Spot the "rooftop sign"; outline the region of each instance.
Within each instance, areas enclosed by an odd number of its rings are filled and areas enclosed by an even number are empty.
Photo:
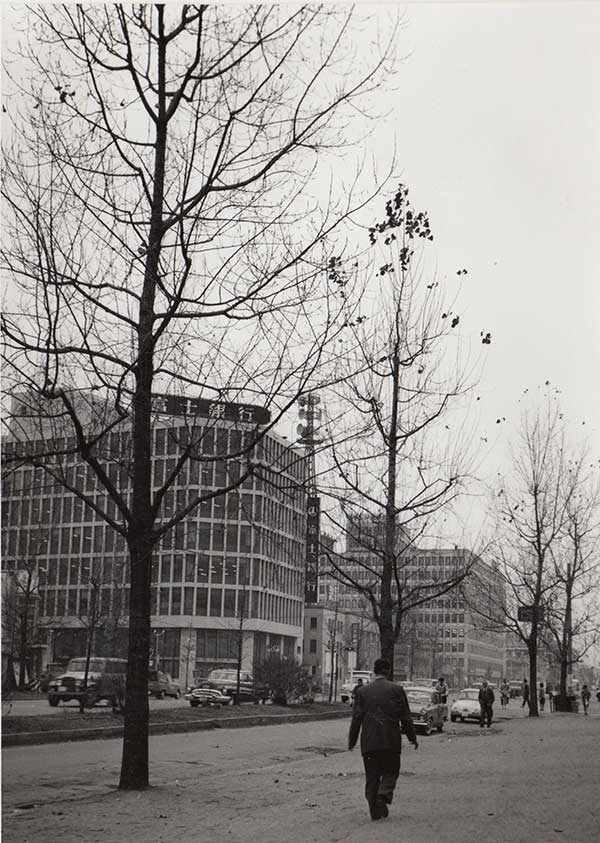
[[[193,398],[184,396],[156,395],[153,398],[153,412],[174,416],[198,416],[215,420],[221,419],[229,421],[246,422],[252,424],[264,425],[269,423],[271,419],[270,411],[263,407],[255,405],[213,401],[202,398]]]

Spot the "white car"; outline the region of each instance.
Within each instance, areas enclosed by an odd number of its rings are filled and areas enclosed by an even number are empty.
[[[461,691],[451,708],[450,717],[452,722],[459,720],[462,722],[467,719],[471,719],[480,720],[481,713],[481,709],[479,701],[479,688],[466,688]]]

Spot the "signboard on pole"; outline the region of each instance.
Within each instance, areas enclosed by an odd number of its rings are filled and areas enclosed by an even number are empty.
[[[314,603],[318,602],[318,570],[319,548],[320,516],[320,498],[310,496],[307,500],[306,552],[305,597],[305,603]]]
[[[540,623],[544,618],[544,607],[532,605],[530,606],[518,606],[518,621],[524,622],[533,623],[535,617],[537,617],[537,622]]]

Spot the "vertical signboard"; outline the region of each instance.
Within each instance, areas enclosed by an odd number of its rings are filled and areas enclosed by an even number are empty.
[[[318,569],[319,547],[320,511],[320,499],[317,497],[308,497],[307,502],[306,552],[305,600],[305,603],[318,603]]]

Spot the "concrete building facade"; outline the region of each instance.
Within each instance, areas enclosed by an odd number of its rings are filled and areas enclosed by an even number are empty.
[[[481,629],[469,607],[463,591],[456,588],[447,593],[427,600],[406,615],[401,637],[396,647],[394,673],[397,679],[408,681],[414,678],[433,678],[444,675],[454,689],[478,682],[484,677],[498,683],[504,672],[504,635]],[[453,571],[460,570],[470,563],[477,566],[477,578],[494,579],[494,572],[467,549],[459,547],[430,549],[412,547],[400,556],[400,566],[407,590],[416,584],[424,585],[450,579]],[[365,545],[378,540],[377,529],[371,529],[372,537],[364,530],[367,540],[350,536],[341,566],[355,582],[369,584],[377,591],[377,573],[381,566],[381,555],[366,550]],[[369,615],[367,600],[349,583],[339,582],[325,575],[320,581],[320,596],[323,601],[331,591],[335,592],[341,610]],[[397,591],[392,583],[392,593]]]
[[[255,661],[274,651],[300,659],[302,646],[305,549],[304,459],[283,439],[269,432],[254,446],[253,459],[267,469],[245,479],[238,488],[207,500],[166,533],[156,548],[152,562],[152,661],[186,684],[213,667],[237,665],[240,639],[243,669],[251,671]],[[24,560],[35,564],[39,583],[39,621],[47,633],[45,662],[82,654],[92,626],[96,653],[118,655],[124,653],[129,605],[129,562],[124,536],[105,522],[94,506],[118,522],[117,508],[88,465],[70,455],[64,465],[65,478],[74,491],[69,491],[40,468],[22,465],[4,473],[2,485],[2,565],[5,570],[18,570]],[[200,492],[215,493],[241,474],[245,439],[257,426],[241,413],[236,421],[223,411],[207,417],[157,412],[153,435],[153,479],[155,493],[174,471],[191,430],[198,447],[177,473],[161,500],[158,521],[165,523]],[[102,464],[126,501],[130,494],[126,460],[131,439],[130,425],[122,422],[107,433]],[[5,450],[15,446],[8,440]]]

